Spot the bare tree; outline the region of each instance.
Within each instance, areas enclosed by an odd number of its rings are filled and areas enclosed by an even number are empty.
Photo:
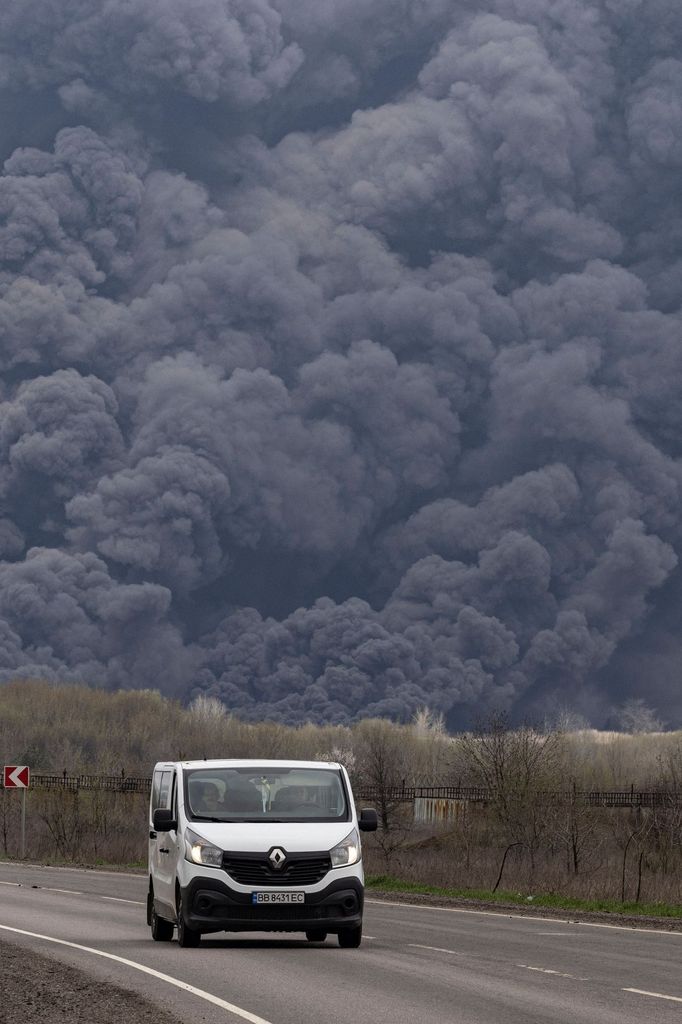
[[[404,801],[399,794],[411,780],[410,752],[405,740],[404,730],[387,720],[368,720],[360,723],[355,732],[356,770],[361,780],[361,785],[369,790],[376,805],[380,827],[376,835],[376,841],[382,852],[386,868],[389,870],[397,852],[404,841],[409,827],[404,814]]]
[[[626,871],[628,852],[632,842],[639,851],[638,862],[637,884],[635,901],[639,902],[641,891],[643,863],[646,851],[646,841],[652,830],[653,824],[653,816],[645,813],[638,809],[623,848],[621,879],[621,902],[625,903],[626,889]]]
[[[415,780],[420,783],[434,785],[445,783],[451,768],[453,740],[446,732],[443,714],[431,711],[427,706],[415,712],[409,731],[411,735],[405,738],[411,740],[413,772]]]
[[[561,734],[557,731],[540,732],[528,724],[512,730],[505,715],[496,714],[460,739],[460,749],[463,770],[473,784],[489,789],[492,809],[502,828],[502,839],[505,846],[502,867],[511,848],[523,847],[529,855],[531,871],[535,870],[537,853],[548,827],[547,802],[546,791],[558,787],[559,781]]]
[[[595,853],[600,844],[598,824],[598,813],[584,801],[577,792],[575,780],[573,780],[570,790],[557,798],[549,811],[553,835],[565,852],[567,874],[577,876],[583,870],[589,857]]]
[[[632,699],[625,702],[616,714],[619,727],[626,733],[641,733],[660,732],[663,728],[663,723],[656,715],[653,709],[648,706],[642,698]]]
[[[76,860],[81,852],[81,843],[83,835],[83,822],[80,804],[80,796],[78,792],[47,792],[38,806],[38,815],[46,826],[53,843],[56,854],[66,860]]]

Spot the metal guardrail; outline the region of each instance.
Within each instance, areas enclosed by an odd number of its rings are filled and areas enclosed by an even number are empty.
[[[423,785],[408,787],[390,787],[383,792],[390,799],[397,799],[412,800],[420,798],[463,800],[477,802],[488,802],[492,799],[490,790],[482,787],[458,786],[442,786]],[[365,798],[378,798],[381,792],[378,787],[365,787],[359,786],[359,794]]]
[[[124,793],[140,793],[149,794],[151,786],[151,777],[127,776],[123,775],[97,775],[93,774],[69,775],[67,773],[51,774],[32,772],[30,779],[30,788],[34,789],[53,790],[76,792],[81,790],[96,791],[104,791]],[[0,789],[2,789],[2,779],[0,779]]]
[[[550,791],[536,791],[532,796],[554,803],[580,803],[596,807],[649,807],[682,806],[682,792],[669,790],[637,791],[633,788],[622,791],[584,791],[576,790]],[[480,787],[450,786],[392,787],[383,791],[383,798],[387,800],[411,802],[417,799],[428,799],[449,800],[482,803],[493,803],[496,798],[493,790]],[[376,787],[359,787],[358,795],[361,799],[378,801],[382,796],[382,791]]]
[[[647,807],[682,806],[682,792],[669,790],[637,791],[632,787],[628,790],[584,791],[574,790],[536,792],[534,796],[553,802],[576,802],[596,807]],[[40,773],[31,773],[31,788],[75,792],[82,791],[100,791],[149,794],[151,786],[151,777],[141,776],[83,774],[77,775]],[[485,803],[495,802],[494,791],[483,787],[458,786],[436,786],[422,785],[391,787],[384,790],[377,787],[360,786],[355,789],[358,799],[378,802],[382,800],[412,802],[416,799],[433,799]],[[0,790],[3,780],[0,776]]]

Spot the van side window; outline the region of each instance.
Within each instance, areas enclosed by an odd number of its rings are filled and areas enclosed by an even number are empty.
[[[173,773],[169,770],[160,773],[160,779],[158,791],[156,795],[156,801],[153,806],[153,810],[160,808],[167,809],[171,807],[171,788]]]
[[[161,779],[162,773],[159,771],[155,771],[153,777],[151,804],[152,812],[160,806],[159,799],[161,784]]]

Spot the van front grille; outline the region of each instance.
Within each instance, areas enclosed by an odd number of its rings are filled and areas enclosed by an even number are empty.
[[[224,852],[222,865],[224,870],[239,884],[253,886],[270,886],[281,887],[308,886],[320,882],[331,868],[331,861],[328,853],[299,853],[288,856],[283,867],[277,870],[273,867],[266,854]]]

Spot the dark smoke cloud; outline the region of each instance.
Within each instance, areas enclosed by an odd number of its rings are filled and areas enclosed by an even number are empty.
[[[426,704],[460,726],[493,706],[517,715],[554,713],[567,703],[601,725],[630,696],[646,700],[670,725],[682,722],[679,664],[682,413],[681,315],[682,10],[667,0],[488,0],[487,6],[465,0],[134,0],[130,3],[30,0],[0,10],[0,369],[0,678],[39,676],[109,687],[158,687],[184,699],[209,692],[246,717],[345,722],[363,714],[405,718]]]
[[[39,675],[58,680],[81,678],[116,687],[146,686],[150,673],[164,673],[166,689],[172,692],[182,688],[184,671],[192,664],[177,630],[166,621],[171,599],[170,591],[147,583],[128,585],[120,584],[109,576],[105,563],[92,554],[74,556],[52,549],[32,548],[23,561],[4,565],[0,590],[0,609],[3,625],[3,645],[0,654],[0,676],[7,678],[18,675]]]
[[[272,92],[285,86],[304,60],[299,44],[283,42],[281,16],[268,0],[192,0],[136,0],[123,6],[106,0],[93,3],[74,0],[57,5],[48,0],[29,0],[27,4],[7,8],[0,20],[0,31],[5,41],[2,71],[4,80],[13,87],[61,86],[72,105],[77,94],[95,97],[99,92],[115,101],[142,100],[166,88],[208,102],[227,97],[236,105],[251,105],[268,98]]]

